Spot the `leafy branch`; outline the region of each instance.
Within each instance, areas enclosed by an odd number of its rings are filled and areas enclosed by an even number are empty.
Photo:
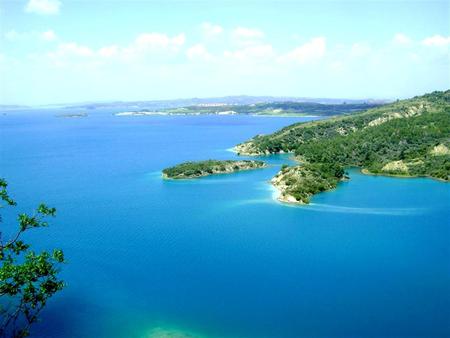
[[[30,326],[38,320],[38,316],[50,298],[64,287],[64,282],[58,278],[59,265],[65,262],[62,250],[56,249],[50,253],[46,251],[37,253],[30,249],[30,245],[21,240],[23,233],[34,228],[48,227],[46,218],[55,216],[56,210],[41,203],[31,216],[24,213],[18,215],[18,227],[8,240],[3,240],[1,231],[0,235],[0,329],[0,337],[25,337],[29,335]],[[0,208],[7,206],[13,207],[17,204],[9,195],[7,189],[8,184],[4,179],[0,179]]]

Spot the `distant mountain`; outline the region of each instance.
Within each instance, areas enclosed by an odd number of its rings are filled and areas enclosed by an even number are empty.
[[[96,102],[65,105],[64,108],[85,109],[93,109],[114,108],[128,110],[138,110],[145,109],[150,111],[166,109],[202,105],[244,105],[268,103],[283,102],[296,102],[309,103],[332,104],[341,104],[345,103],[352,104],[381,104],[389,102],[388,100],[360,99],[344,99],[322,98],[292,97],[255,96],[234,96],[203,98],[196,98],[165,100],[135,101]]]
[[[29,106],[21,105],[0,105],[0,111],[15,110],[22,109],[26,109],[30,108]]]

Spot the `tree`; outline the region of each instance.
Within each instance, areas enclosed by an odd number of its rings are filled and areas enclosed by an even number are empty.
[[[37,253],[30,249],[30,245],[21,240],[22,235],[28,230],[47,226],[46,218],[55,216],[56,208],[51,208],[41,203],[32,215],[18,214],[18,227],[14,230],[8,229],[8,239],[3,239],[4,227],[0,228],[0,323],[0,337],[25,337],[29,335],[30,326],[38,320],[38,316],[46,304],[48,299],[64,287],[64,282],[58,278],[60,264],[64,263],[63,251],[55,249],[52,253],[45,251]],[[7,183],[4,179],[0,179],[0,208],[6,206],[13,207],[17,204],[9,195],[7,191]]]

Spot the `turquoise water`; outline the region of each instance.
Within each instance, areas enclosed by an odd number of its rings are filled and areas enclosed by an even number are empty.
[[[36,337],[150,337],[162,332],[189,332],[191,336],[226,337],[412,337],[450,337],[450,185],[428,179],[401,179],[361,175],[356,169],[350,170],[351,181],[340,184],[337,190],[317,195],[309,207],[292,207],[275,202],[268,180],[289,160],[287,156],[274,156],[266,159],[273,165],[266,169],[178,182],[160,180],[160,169],[181,161],[212,158],[235,158],[229,147],[259,133],[268,133],[300,119],[241,116],[155,117],[114,117],[108,113],[91,115],[87,118],[55,118],[53,112],[37,111],[0,115],[0,176],[9,180],[11,192],[19,203],[19,210],[29,210],[42,200],[57,208],[58,214],[50,228],[32,232],[29,237],[38,248],[62,247],[69,261],[62,273],[68,287],[51,301],[33,332]]]

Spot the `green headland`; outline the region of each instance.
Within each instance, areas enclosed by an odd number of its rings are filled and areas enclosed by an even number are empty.
[[[163,178],[172,179],[190,179],[216,174],[232,173],[233,172],[262,168],[266,166],[265,162],[253,160],[240,160],[236,161],[230,160],[205,160],[207,161],[189,162],[185,162],[163,170]]]
[[[114,115],[121,116],[173,115],[245,115],[268,116],[318,116],[327,117],[335,115],[346,115],[376,107],[381,106],[381,102],[348,103],[328,104],[309,102],[274,102],[272,103],[238,104],[210,104],[196,105],[174,108],[169,108],[156,111],[145,109],[134,111],[117,113]]]
[[[340,180],[346,179],[345,168],[355,166],[360,167],[363,173],[407,177],[429,177],[448,182],[450,178],[450,90],[443,92],[436,92],[396,102],[350,115],[334,117],[326,120],[293,124],[272,134],[263,136],[259,135],[235,147],[235,151],[241,155],[267,155],[281,153],[293,153],[300,165],[289,167],[285,167],[272,179],[272,183],[279,191],[279,200],[292,203],[308,203],[312,195],[335,188]]]

